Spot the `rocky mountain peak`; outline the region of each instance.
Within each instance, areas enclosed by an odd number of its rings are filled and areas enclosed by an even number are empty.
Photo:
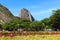
[[[14,18],[14,17],[10,11],[4,6],[0,4],[0,24],[7,22],[8,22]]]
[[[22,8],[20,12],[19,17],[22,18],[29,19],[30,21],[34,21],[34,19],[30,12],[25,8]]]

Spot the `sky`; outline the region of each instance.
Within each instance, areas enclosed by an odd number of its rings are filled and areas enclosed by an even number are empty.
[[[52,14],[52,10],[60,9],[60,0],[0,0],[0,4],[1,4],[8,8],[14,16],[18,16],[20,12],[21,9],[24,8],[28,9],[33,17],[36,19],[34,20],[43,20],[45,18],[49,18]]]

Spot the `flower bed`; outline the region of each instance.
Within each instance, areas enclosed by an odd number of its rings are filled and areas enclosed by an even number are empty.
[[[4,33],[0,32],[0,37],[3,36],[8,36],[12,37],[17,35],[21,35],[19,36],[24,35],[56,35],[60,34],[60,32],[52,31],[54,32],[14,32]]]

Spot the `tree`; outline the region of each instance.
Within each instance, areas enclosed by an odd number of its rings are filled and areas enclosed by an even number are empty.
[[[3,29],[6,30],[12,31],[16,30],[20,28],[23,29],[28,30],[28,29],[30,25],[30,21],[25,19],[17,19],[13,20],[7,23],[4,23],[2,26]]]
[[[5,30],[13,31],[14,30],[18,28],[18,25],[16,24],[19,24],[19,20],[13,20],[7,23],[2,24],[2,28]]]
[[[2,30],[2,25],[0,23],[0,30]]]
[[[56,9],[58,10],[53,10],[53,14],[54,15],[50,16],[52,26],[54,27],[51,27],[55,30],[59,29],[60,31],[60,9]]]
[[[39,21],[35,21],[30,24],[31,30],[36,31],[38,31],[43,30],[44,26],[44,23],[43,23]]]
[[[13,31],[14,27],[15,28],[12,23],[4,23],[2,26],[3,29],[6,30]]]
[[[48,18],[46,18],[40,21],[45,24],[45,27],[46,29],[51,28],[50,19]]]

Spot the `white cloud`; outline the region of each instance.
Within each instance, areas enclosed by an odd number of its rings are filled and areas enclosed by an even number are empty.
[[[50,9],[39,11],[31,12],[35,15],[39,15],[43,14],[50,13],[53,11],[51,10],[55,10],[59,8],[50,8]]]
[[[46,18],[47,16],[47,18],[52,14],[52,10],[56,10],[58,8],[50,8],[50,9],[39,11],[37,11],[31,12],[33,16],[34,17],[36,17],[34,18],[40,20]]]

